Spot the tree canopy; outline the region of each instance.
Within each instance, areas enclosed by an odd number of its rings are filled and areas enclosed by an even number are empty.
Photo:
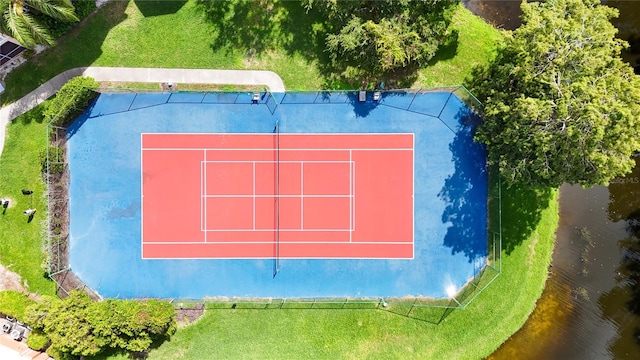
[[[320,8],[333,23],[335,32],[327,34],[327,49],[333,62],[345,66],[363,70],[370,73],[380,73],[389,72],[412,65],[417,66],[423,65],[433,57],[441,44],[447,40],[449,24],[458,0],[384,0],[372,1],[368,0],[346,1],[332,0],[326,1],[304,0],[306,8]]]
[[[40,23],[32,14],[39,13],[58,20],[67,21],[79,21],[74,11],[74,7],[69,0],[0,0],[0,10],[3,14],[2,21],[0,21],[0,32],[7,34],[13,37],[23,46],[27,48],[32,48],[36,45],[53,45],[55,42],[48,28]]]
[[[479,71],[472,88],[485,105],[484,121],[475,137],[488,146],[490,164],[498,165],[506,182],[556,187],[564,183],[579,184],[585,186],[608,183],[611,179],[630,172],[634,164],[631,156],[640,149],[640,138],[636,133],[640,126],[640,77],[634,74],[632,68],[621,60],[620,53],[627,43],[615,38],[617,31],[609,20],[618,15],[617,10],[600,4],[600,0],[549,0],[545,2],[522,3],[523,25],[508,37],[492,63]]]

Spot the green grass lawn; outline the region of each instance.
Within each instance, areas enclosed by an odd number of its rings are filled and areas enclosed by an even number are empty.
[[[42,108],[38,107],[9,124],[3,152],[0,158],[0,197],[7,197],[11,199],[11,203],[8,209],[0,209],[0,262],[6,267],[20,275],[28,291],[40,294],[55,295],[54,283],[46,278],[44,269],[42,265],[44,261],[43,251],[45,222],[47,211],[45,187],[40,170],[39,153],[46,147],[46,126],[40,113]],[[22,212],[29,208],[36,208],[37,212],[30,223]],[[26,196],[22,194],[21,189],[34,190],[33,196]]]
[[[465,8],[461,6],[454,16],[451,28],[459,33],[457,46],[449,46],[442,48],[430,62],[427,67],[419,71],[414,87],[432,87],[465,84],[467,79],[471,76],[471,71],[475,66],[486,64],[489,59],[495,56],[496,45],[502,40],[503,35],[492,26],[472,14]]]
[[[196,1],[188,1],[173,13],[145,17],[137,5],[145,1],[112,1],[99,9],[97,13],[59,41],[58,45],[45,51],[9,74],[6,79],[6,91],[1,98],[3,104],[11,103],[59,73],[71,68],[85,66],[246,69],[261,69],[274,71],[281,76],[288,90],[320,89],[331,85],[322,73],[319,63],[325,54],[322,48],[322,24],[311,15],[307,15],[295,2],[283,2],[279,12],[298,19],[296,23],[262,34],[258,25],[252,27],[240,21],[229,20],[221,25],[222,18],[206,15]],[[474,65],[486,62],[501,35],[498,31],[460,6],[453,20],[453,28],[459,32],[458,42],[442,49],[428,67],[418,73],[416,87],[425,87],[462,84]],[[241,39],[222,41],[222,36],[234,36],[224,32],[228,27],[248,38],[255,32],[255,37],[264,36],[265,40],[261,43],[247,45]],[[294,25],[306,30],[301,34],[293,32]],[[263,24],[265,20],[257,19],[256,24]],[[259,49],[251,56],[251,49]]]
[[[398,310],[210,310],[197,322],[181,329],[167,342],[150,352],[149,359],[305,358],[372,359],[477,359],[487,356],[522,325],[533,309],[546,279],[558,219],[557,196],[555,192],[537,193],[528,189],[504,189],[504,237],[501,275],[465,309],[453,311],[438,324],[404,316]],[[165,5],[141,1],[111,1],[63,39],[58,46],[46,51],[6,77],[7,92],[1,97],[4,104],[14,101],[62,71],[79,66],[108,66],[243,69],[265,69],[274,71],[282,77],[288,89],[319,89],[327,83],[319,64],[318,40],[323,28],[311,17],[299,12],[290,2],[283,2],[272,18],[288,15],[294,23],[278,27],[257,13],[252,13],[257,20],[243,28],[237,21],[206,15],[196,1],[190,1],[163,12]],[[34,203],[39,210],[45,208],[38,153],[45,145],[45,127],[37,109],[11,123],[0,165],[0,195],[15,198],[14,206],[0,217],[0,261],[18,273],[27,281],[30,291],[52,295],[55,286],[43,277],[42,230],[43,211],[29,224],[22,212],[28,200],[19,191],[28,187],[35,190]],[[454,18],[454,29],[459,31],[458,41],[442,49],[428,67],[419,72],[415,86],[437,86],[465,83],[474,65],[487,62],[501,36],[499,32],[460,7]],[[308,44],[290,30],[300,25],[307,26]],[[107,356],[111,359],[127,359],[127,354]]]
[[[557,193],[538,193],[526,189],[509,189],[504,191],[505,221],[518,226],[505,225],[505,236],[511,236],[512,231],[530,232],[526,239],[520,234],[507,239],[502,261],[503,273],[464,310],[454,310],[439,325],[389,311],[377,310],[208,310],[203,318],[191,325],[181,329],[170,341],[151,351],[149,359],[215,359],[240,358],[253,359],[276,358],[299,359],[307,358],[318,359],[480,359],[490,354],[525,322],[542,291],[553,246],[554,235],[558,220]],[[539,213],[536,206],[545,210]]]

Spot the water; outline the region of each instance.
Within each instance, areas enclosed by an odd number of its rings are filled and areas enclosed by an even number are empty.
[[[561,187],[560,210],[560,224],[557,234],[557,240],[547,285],[535,311],[524,327],[502,346],[490,359],[638,359],[640,352],[640,318],[637,314],[639,288],[637,282],[640,272],[640,166],[636,166],[633,173],[606,187],[601,186],[585,189],[575,186],[565,186]],[[636,295],[634,300],[634,278]]]
[[[504,344],[490,359],[640,359],[640,165],[636,165],[633,173],[613,183],[608,187],[597,187],[586,189],[574,186],[562,186],[560,202],[560,221],[555,249],[546,287],[536,309],[523,328]],[[640,73],[640,1],[608,1],[609,5],[620,9],[620,17],[612,21],[619,30],[618,37],[630,41],[631,47],[621,55]],[[520,22],[519,1],[494,1],[466,0],[465,5],[473,12],[500,28],[516,29]]]

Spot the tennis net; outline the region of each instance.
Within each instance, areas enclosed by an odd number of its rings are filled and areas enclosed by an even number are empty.
[[[275,224],[274,255],[274,262],[273,277],[275,278],[279,271],[279,246],[280,238],[279,240],[280,230],[279,219],[280,215],[279,206],[280,199],[279,192],[279,181],[280,173],[279,175],[280,162],[279,125],[278,119],[276,120],[274,129],[275,145],[275,168],[274,191],[275,195],[274,202],[274,220]]]

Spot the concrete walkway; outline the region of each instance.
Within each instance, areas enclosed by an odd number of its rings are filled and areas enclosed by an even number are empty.
[[[276,73],[269,71],[239,70],[178,69],[148,68],[85,67],[68,70],[56,76],[45,83],[19,100],[0,109],[0,156],[4,147],[6,128],[9,122],[41,103],[53,95],[70,79],[77,76],[89,76],[98,81],[162,83],[172,82],[178,84],[201,84],[264,85],[268,87],[271,92],[284,92],[285,88],[281,78]]]

